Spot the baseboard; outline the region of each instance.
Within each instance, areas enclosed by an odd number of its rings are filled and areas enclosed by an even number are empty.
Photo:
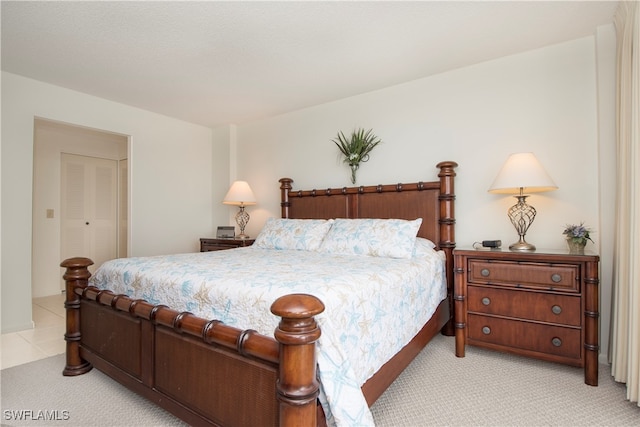
[[[18,332],[35,328],[35,322],[31,321],[27,323],[22,325],[19,325],[4,329],[1,330],[1,334],[5,334],[9,333]]]

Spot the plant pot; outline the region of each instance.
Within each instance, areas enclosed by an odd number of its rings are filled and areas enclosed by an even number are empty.
[[[586,243],[586,238],[585,240],[581,240],[567,239],[567,242],[570,254],[584,254]]]

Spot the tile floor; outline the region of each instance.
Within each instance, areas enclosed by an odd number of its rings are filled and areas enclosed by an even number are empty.
[[[1,335],[0,368],[3,369],[41,359],[65,352],[65,346],[64,335],[65,331],[64,294],[45,297],[34,298],[32,308],[35,328]]]

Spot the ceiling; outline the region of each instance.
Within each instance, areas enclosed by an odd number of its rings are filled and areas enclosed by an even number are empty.
[[[416,1],[357,1],[353,2],[283,1],[279,2],[211,1],[184,1],[164,2],[146,1],[28,2],[3,0],[1,6],[1,40],[2,70],[209,127],[232,123],[239,124],[368,92],[484,61],[595,34],[596,26],[611,23],[617,6],[616,1]]]

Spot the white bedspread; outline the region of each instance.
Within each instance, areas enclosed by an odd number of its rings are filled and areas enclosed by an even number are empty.
[[[318,345],[318,364],[321,383],[321,400],[330,424],[342,426],[362,426],[373,425],[372,417],[360,388],[385,362],[409,342],[432,315],[440,302],[446,298],[445,259],[443,252],[422,253],[411,259],[402,259],[324,254],[306,251],[262,249],[249,247],[223,251],[113,260],[103,264],[91,279],[91,285],[145,300],[152,304],[165,304],[178,311],[188,311],[203,318],[220,320],[229,325],[242,329],[253,329],[271,337],[280,319],[269,313],[272,302],[283,294],[306,293],[317,296],[326,306],[325,312],[316,317],[322,332]]]

